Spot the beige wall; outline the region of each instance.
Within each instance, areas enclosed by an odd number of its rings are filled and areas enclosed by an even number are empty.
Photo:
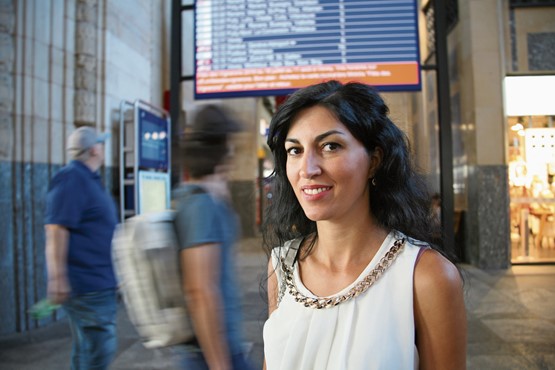
[[[468,135],[472,136],[468,141],[469,160],[469,164],[476,165],[497,165],[505,163],[505,153],[503,99],[502,83],[504,78],[502,19],[499,14],[499,0],[472,0],[459,3],[460,14],[461,18],[459,23],[461,31],[456,43],[461,55],[460,64],[462,73],[460,90],[462,98],[461,111],[463,115],[463,122],[468,124]]]
[[[409,137],[412,135],[411,124],[411,101],[409,93],[384,93],[383,97],[390,110],[390,118],[400,129],[406,133],[408,137],[412,140],[413,139]]]

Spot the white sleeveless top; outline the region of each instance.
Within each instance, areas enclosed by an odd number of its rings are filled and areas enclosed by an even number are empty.
[[[395,261],[369,289],[357,297],[344,302],[334,307],[321,309],[309,308],[298,302],[286,291],[277,308],[265,323],[263,333],[265,358],[267,370],[392,370],[409,370],[418,369],[418,354],[415,344],[415,329],[413,309],[413,271],[420,247],[412,244],[407,240]],[[371,262],[354,282],[336,295],[345,294],[358,282],[368,275],[397,239],[404,237],[401,233],[392,231],[386,238]],[[294,281],[299,292],[308,297],[315,297],[301,282],[296,262],[294,268]],[[279,265],[278,260],[279,247],[272,252],[272,262],[275,268]],[[283,282],[283,273],[280,266],[276,271],[279,287]]]

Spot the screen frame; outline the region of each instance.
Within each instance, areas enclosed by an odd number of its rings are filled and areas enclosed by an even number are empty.
[[[165,114],[152,109],[145,104],[137,104],[135,108],[136,109],[135,113],[137,125],[136,141],[137,145],[137,166],[141,169],[152,169],[162,171],[168,171],[170,167],[170,150],[171,141],[170,143],[171,130],[169,117]],[[147,120],[143,118],[143,115],[154,117],[157,122],[147,121],[150,123],[154,123],[165,128],[166,136],[164,139],[166,152],[165,157],[162,159],[157,160],[144,158],[143,151],[143,138],[141,137],[143,126]]]
[[[235,91],[200,93],[198,92],[197,53],[197,2],[195,1],[193,20],[194,41],[193,60],[193,89],[195,100],[212,99],[252,97],[277,96],[285,96],[297,91],[300,87],[282,89],[233,90]],[[418,4],[416,0],[412,0],[414,10],[412,13],[414,21],[414,42],[416,58],[408,64],[416,64],[416,70],[413,76],[417,82],[404,84],[370,84],[364,81],[357,80],[356,78],[323,78],[315,83],[328,81],[333,79],[344,83],[354,81],[365,83],[370,85],[382,92],[417,92],[422,90],[422,68],[420,46],[418,14]],[[376,62],[367,64],[383,65],[386,64],[393,64],[396,62]],[[342,65],[352,65],[356,63],[346,63]],[[266,67],[270,69],[275,67]],[[308,86],[308,84],[301,87]]]

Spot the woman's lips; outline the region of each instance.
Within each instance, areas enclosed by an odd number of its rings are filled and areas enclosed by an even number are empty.
[[[324,197],[329,193],[332,188],[331,186],[319,185],[314,185],[310,186],[305,186],[301,187],[301,191],[303,195],[304,199],[313,201],[314,200],[318,200]]]
[[[310,195],[315,195],[326,191],[330,189],[331,189],[331,187],[327,187],[321,186],[323,187],[307,188],[302,188],[302,190],[305,194]]]

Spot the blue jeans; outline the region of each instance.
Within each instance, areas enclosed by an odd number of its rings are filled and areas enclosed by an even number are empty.
[[[181,365],[183,370],[209,370],[208,366],[201,350],[197,348],[198,349],[189,349],[191,348],[185,350],[181,360]],[[241,353],[232,356],[232,366],[233,370],[252,370],[256,369],[247,360],[245,354]]]
[[[103,370],[107,369],[117,349],[116,326],[117,299],[115,289],[106,289],[69,298],[62,306],[68,315],[72,334],[72,347],[71,370]]]

